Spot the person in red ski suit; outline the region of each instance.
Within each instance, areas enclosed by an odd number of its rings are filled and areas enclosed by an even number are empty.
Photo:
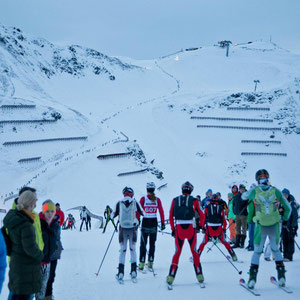
[[[204,218],[201,219],[200,223],[200,227],[202,227],[205,233],[203,240],[198,249],[199,256],[201,256],[203,250],[205,246],[209,241],[213,241],[215,243],[217,239],[223,244],[228,251],[234,261],[236,261],[237,257],[234,251],[231,247],[229,243],[224,239],[224,234],[226,230],[227,223],[225,217],[225,212],[222,203],[218,199],[218,195],[214,194],[213,193],[210,204],[208,204],[204,211]]]
[[[182,186],[182,195],[174,198],[172,202],[169,214],[169,220],[172,232],[172,235],[175,239],[175,246],[176,250],[174,255],[172,261],[167,279],[167,283],[172,286],[178,267],[179,260],[184,242],[186,238],[188,240],[193,257],[194,267],[198,281],[201,283],[205,280],[204,279],[198,253],[197,254],[196,245],[197,239],[196,228],[194,228],[194,223],[195,211],[197,211],[200,217],[200,223],[203,218],[203,214],[200,209],[198,200],[191,195],[194,187],[191,183],[187,181]],[[174,222],[175,219],[176,225]]]

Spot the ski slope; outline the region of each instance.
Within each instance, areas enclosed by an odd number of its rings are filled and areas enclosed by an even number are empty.
[[[255,42],[250,44],[231,46],[228,59],[225,55],[225,49],[215,46],[201,48],[195,51],[186,51],[160,59],[145,61],[123,58],[115,65],[109,57],[103,63],[104,67],[117,78],[111,81],[105,73],[96,76],[91,70],[93,59],[78,50],[78,59],[85,67],[81,75],[57,71],[51,64],[52,53],[56,51],[69,55],[67,48],[62,50],[53,45],[41,50],[28,39],[20,42],[29,61],[15,58],[6,48],[0,47],[0,63],[11,71],[0,78],[4,91],[0,97],[0,105],[15,104],[36,104],[35,110],[0,110],[1,120],[51,118],[51,112],[59,112],[63,117],[52,124],[24,124],[0,125],[1,208],[10,209],[13,200],[3,201],[17,192],[22,185],[28,184],[37,188],[39,201],[37,207],[38,212],[42,202],[48,198],[60,203],[63,210],[80,205],[85,205],[95,214],[102,215],[107,204],[113,207],[121,197],[122,188],[126,185],[133,187],[137,199],[144,195],[146,182],[154,181],[157,186],[167,183],[157,194],[161,199],[167,218],[171,199],[179,194],[181,184],[188,179],[195,187],[194,193],[203,196],[208,188],[221,192],[224,200],[232,184],[253,184],[256,169],[265,168],[269,171],[272,184],[281,189],[287,187],[298,200],[300,192],[298,183],[299,147],[299,123],[300,57],[270,43]],[[214,299],[250,298],[254,297],[238,285],[239,275],[216,248],[202,257],[204,275],[207,287],[203,290],[197,285],[188,247],[184,247],[173,291],[166,291],[165,280],[174,250],[174,240],[168,235],[159,234],[155,263],[156,278],[151,274],[138,274],[139,282],[135,285],[129,279],[129,256],[126,261],[124,286],[119,286],[114,277],[117,270],[119,245],[115,236],[99,276],[95,275],[112,233],[112,227],[103,235],[95,223],[92,231],[78,233],[79,220],[76,231],[62,231],[63,245],[65,249],[57,271],[55,290],[56,299],[97,299],[107,297],[142,297],[146,300],[155,297],[170,299],[193,298],[197,295]],[[269,276],[276,275],[274,263],[262,261],[257,287],[266,299],[278,299],[286,295],[269,283]],[[298,286],[300,254],[296,248],[295,261],[287,264],[287,283],[295,292],[289,298],[298,299],[300,292]],[[85,141],[67,141],[8,146],[2,144],[9,141],[63,137],[87,136]],[[269,119],[273,123],[262,123],[242,121],[194,120],[190,116]],[[246,279],[252,254],[243,249],[237,249],[237,256],[245,262],[237,265]],[[96,158],[100,154],[134,151],[135,155],[129,157],[100,160]],[[264,130],[248,130],[213,128],[196,128],[201,125],[264,127]],[[287,157],[265,156],[241,156],[248,151],[286,153]],[[227,107],[268,107],[271,111],[228,111]],[[282,144],[242,144],[242,139],[261,140],[280,140]],[[49,78],[37,69],[42,63],[57,73]],[[41,161],[24,164],[17,163],[19,159],[42,155]],[[146,169],[150,171],[129,176],[116,176],[120,173]],[[257,92],[253,93],[254,81],[260,79]],[[43,51],[43,61],[34,51]],[[162,172],[163,178],[156,178],[155,171]],[[271,127],[282,128],[278,131],[266,130]],[[8,290],[4,286],[3,297],[7,296]],[[125,63],[130,68],[120,68]],[[203,238],[198,234],[198,244]]]

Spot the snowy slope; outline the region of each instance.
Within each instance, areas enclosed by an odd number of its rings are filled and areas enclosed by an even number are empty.
[[[43,40],[44,48],[33,43],[34,38],[25,38],[15,44],[19,30],[1,27],[1,37],[5,36],[6,44],[0,43],[0,64],[9,71],[0,76],[2,87],[0,105],[15,104],[34,104],[37,108],[30,110],[0,110],[1,120],[52,118],[51,112],[59,112],[63,117],[52,124],[33,124],[1,125],[0,136],[1,200],[17,192],[22,185],[29,184],[37,188],[39,195],[38,209],[42,201],[49,198],[61,203],[63,210],[79,205],[85,205],[95,214],[102,214],[107,204],[113,206],[120,197],[122,188],[126,185],[133,186],[137,199],[145,194],[145,183],[152,180],[158,185],[169,183],[159,193],[167,216],[171,199],[179,193],[181,184],[187,179],[195,185],[195,194],[203,195],[208,188],[222,192],[224,200],[232,183],[253,184],[256,169],[263,168],[269,169],[272,183],[280,189],[288,187],[297,199],[300,192],[298,184],[299,144],[300,57],[279,48],[275,44],[257,42],[252,44],[232,46],[229,57],[225,57],[225,50],[216,46],[202,48],[151,61],[137,61],[127,58],[110,58],[103,55],[101,61],[89,56],[85,47],[76,46],[76,58],[84,67],[74,74],[77,68],[72,63],[70,72],[55,63],[54,53],[65,59],[72,57],[70,46],[63,49]],[[104,253],[112,231],[102,236],[96,227],[90,232],[78,233],[78,223],[76,232],[63,232],[64,255],[60,265],[55,288],[58,299],[98,299],[99,294],[104,297],[129,297],[134,292],[142,293],[145,299],[150,299],[149,286],[153,286],[157,297],[176,298],[183,297],[194,298],[196,294],[214,298],[231,299],[232,295],[247,299],[251,297],[237,285],[239,277],[216,249],[203,257],[203,266],[208,288],[200,291],[195,279],[193,268],[188,260],[189,252],[187,245],[184,249],[176,282],[179,288],[168,294],[165,288],[165,280],[173,251],[173,239],[168,235],[159,236],[156,263],[159,276],[155,278],[150,274],[139,276],[140,281],[136,287],[130,282],[126,283],[127,288],[118,286],[114,279],[118,257],[118,243],[115,237],[101,274],[96,279],[97,264]],[[267,292],[266,299],[281,297],[283,292],[277,290],[268,282],[268,276],[275,274],[274,264],[262,262],[265,268],[261,273],[258,287]],[[24,145],[7,147],[2,144],[8,141],[62,137],[87,136],[87,140]],[[299,277],[299,253],[294,262],[288,265],[288,279],[295,292],[291,299],[300,294],[296,282]],[[273,121],[268,123],[242,121],[194,120],[190,116],[249,118],[261,118]],[[200,124],[277,128],[282,130],[252,130],[197,128]],[[259,156],[240,156],[243,151],[274,152],[287,153],[287,157]],[[130,157],[98,160],[96,155],[132,151]],[[263,144],[253,145],[240,143],[242,139],[265,140],[280,140],[281,144]],[[238,250],[238,254],[245,263],[240,266],[245,276],[249,266],[250,254],[244,250]],[[227,107],[268,107],[271,111],[228,111]],[[19,165],[18,159],[42,155],[42,161]],[[116,176],[120,173],[137,170],[149,168],[149,172],[128,176]],[[96,62],[109,71],[98,75],[93,72],[93,66]],[[8,209],[13,201],[9,200],[0,206]],[[253,93],[255,79],[260,80],[257,91]],[[48,77],[41,65],[54,72]],[[15,54],[21,44],[25,55]],[[115,80],[110,80],[109,75],[115,76]]]

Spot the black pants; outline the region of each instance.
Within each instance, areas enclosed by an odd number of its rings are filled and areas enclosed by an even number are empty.
[[[51,261],[50,269],[50,273],[49,278],[47,283],[46,294],[44,295],[48,296],[51,296],[53,293],[53,285],[55,277],[55,273],[57,265],[58,260],[55,260]]]
[[[14,300],[29,300],[30,299],[30,295],[17,295],[13,294],[11,299]]]
[[[80,228],[80,232],[82,229],[83,224],[85,221],[86,227],[87,232],[88,230],[88,223],[86,218],[83,218],[82,221]]]
[[[292,233],[292,229],[290,229],[282,228],[282,238],[283,254],[284,258],[291,260],[293,259],[293,255],[295,251],[294,238],[294,234]]]
[[[149,252],[148,261],[153,262],[154,260],[155,247],[155,243],[157,238],[157,227],[147,228],[143,228],[142,226],[141,232],[140,251],[140,262],[145,262],[146,258],[146,249],[148,237],[150,241],[148,242],[150,243]]]

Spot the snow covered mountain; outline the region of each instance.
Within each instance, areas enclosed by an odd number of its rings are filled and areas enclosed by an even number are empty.
[[[269,171],[272,183],[279,188],[288,187],[297,198],[300,192],[298,181],[300,118],[300,56],[284,50],[271,43],[256,42],[232,45],[227,58],[225,49],[218,45],[194,49],[184,49],[163,58],[146,61],[139,61],[128,58],[111,58],[97,51],[80,46],[58,47],[43,39],[31,37],[16,28],[8,28],[0,25],[0,181],[2,185],[0,193],[1,207],[8,208],[12,205],[10,198],[26,183],[38,188],[40,202],[47,198],[60,203],[64,210],[79,205],[85,205],[95,214],[102,214],[107,204],[113,205],[120,198],[122,188],[126,185],[132,186],[137,198],[145,194],[145,182],[153,181],[158,185],[168,184],[158,192],[167,214],[171,198],[178,194],[182,183],[189,179],[194,185],[196,194],[203,195],[208,188],[222,192],[224,199],[232,183],[253,184],[255,171],[263,167]],[[64,252],[71,255],[65,262],[68,277],[73,276],[75,285],[80,286],[80,270],[90,279],[87,290],[82,297],[76,298],[79,292],[77,288],[72,293],[72,299],[96,299],[98,282],[91,278],[90,271],[99,255],[104,252],[108,236],[99,241],[98,232],[77,241],[78,232],[64,237],[68,246]],[[162,245],[169,251],[158,255],[160,279],[155,286],[161,296],[167,297],[161,287],[170,262],[171,244],[169,237],[163,236]],[[130,153],[125,157],[102,160],[97,159],[98,154]],[[115,284],[112,270],[107,265],[103,270],[110,273],[104,281],[112,290]],[[116,265],[118,245],[115,239],[110,256],[112,263]],[[213,278],[219,267],[215,266],[207,274],[212,286]],[[143,172],[128,176],[119,174],[138,170]],[[59,290],[64,295],[64,285],[60,283]],[[296,278],[299,271],[294,270],[290,273]],[[78,265],[73,269],[71,260],[75,260]],[[191,295],[196,292],[196,287],[191,286]],[[248,261],[249,257],[241,253],[243,259]],[[101,250],[88,246],[92,243]],[[256,93],[254,80],[258,80]],[[150,277],[144,280],[150,285]],[[129,288],[128,297],[134,288]],[[178,275],[178,281],[185,279]],[[225,293],[228,300],[231,293]],[[208,266],[213,259],[207,261]],[[219,273],[217,279],[222,280]]]

